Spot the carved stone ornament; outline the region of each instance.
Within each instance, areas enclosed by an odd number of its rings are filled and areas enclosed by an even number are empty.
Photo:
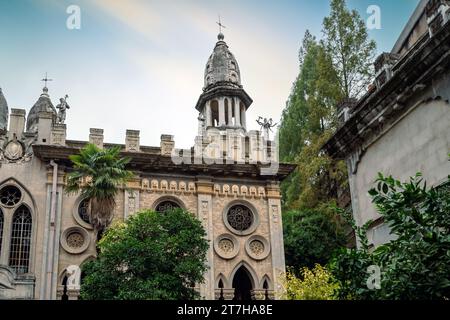
[[[16,139],[9,141],[6,145],[4,150],[4,154],[5,158],[11,161],[16,161],[22,158],[24,154],[24,149],[21,143],[16,140],[18,139]]]

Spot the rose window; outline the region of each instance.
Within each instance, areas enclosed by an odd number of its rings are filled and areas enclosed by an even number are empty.
[[[228,211],[227,215],[227,219],[230,226],[236,230],[240,231],[244,231],[248,229],[252,226],[254,219],[252,211],[248,208],[244,206],[240,205],[236,205],[232,207]]]

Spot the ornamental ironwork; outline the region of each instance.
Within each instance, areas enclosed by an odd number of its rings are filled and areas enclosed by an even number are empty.
[[[248,208],[242,205],[235,205],[228,210],[227,217],[228,222],[230,226],[236,230],[240,231],[244,231],[250,228],[254,221],[254,217],[252,211]]]

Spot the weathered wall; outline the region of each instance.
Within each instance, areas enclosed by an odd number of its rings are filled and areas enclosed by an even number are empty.
[[[428,186],[436,185],[444,181],[450,172],[450,163],[447,158],[450,151],[450,104],[440,99],[422,103],[412,110],[381,137],[368,147],[359,164],[357,173],[351,177],[352,197],[354,214],[357,224],[361,225],[370,219],[374,220],[379,217],[367,191],[372,187],[379,171],[386,175],[392,175],[399,180],[406,181],[417,172],[421,172]],[[379,237],[375,236],[375,243],[383,242],[387,235],[386,230],[381,229]]]

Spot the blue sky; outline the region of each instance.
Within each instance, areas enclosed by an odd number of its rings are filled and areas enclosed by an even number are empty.
[[[68,139],[87,140],[90,127],[104,128],[106,142],[124,142],[126,129],[141,129],[141,145],[159,145],[160,134],[175,134],[176,147],[190,147],[193,143],[197,128],[197,113],[194,108],[203,86],[203,75],[205,64],[215,44],[218,31],[216,23],[220,12],[224,26],[225,40],[236,57],[240,67],[244,88],[254,100],[247,117],[248,129],[258,129],[255,119],[260,115],[278,121],[298,71],[298,49],[306,28],[320,38],[323,18],[329,13],[329,2],[325,0],[270,1],[244,0],[175,0],[169,1],[129,0],[0,0],[0,83],[10,108],[30,109],[40,95],[43,84],[40,80],[46,71],[53,80],[48,87],[54,105],[67,92],[70,106],[67,117]],[[420,0],[347,0],[348,6],[357,10],[365,20],[369,16],[366,12],[369,5],[378,5],[381,10],[381,29],[368,32],[377,43],[377,52],[390,51],[404,26]],[[81,8],[81,30],[66,29],[67,8],[72,3]]]

